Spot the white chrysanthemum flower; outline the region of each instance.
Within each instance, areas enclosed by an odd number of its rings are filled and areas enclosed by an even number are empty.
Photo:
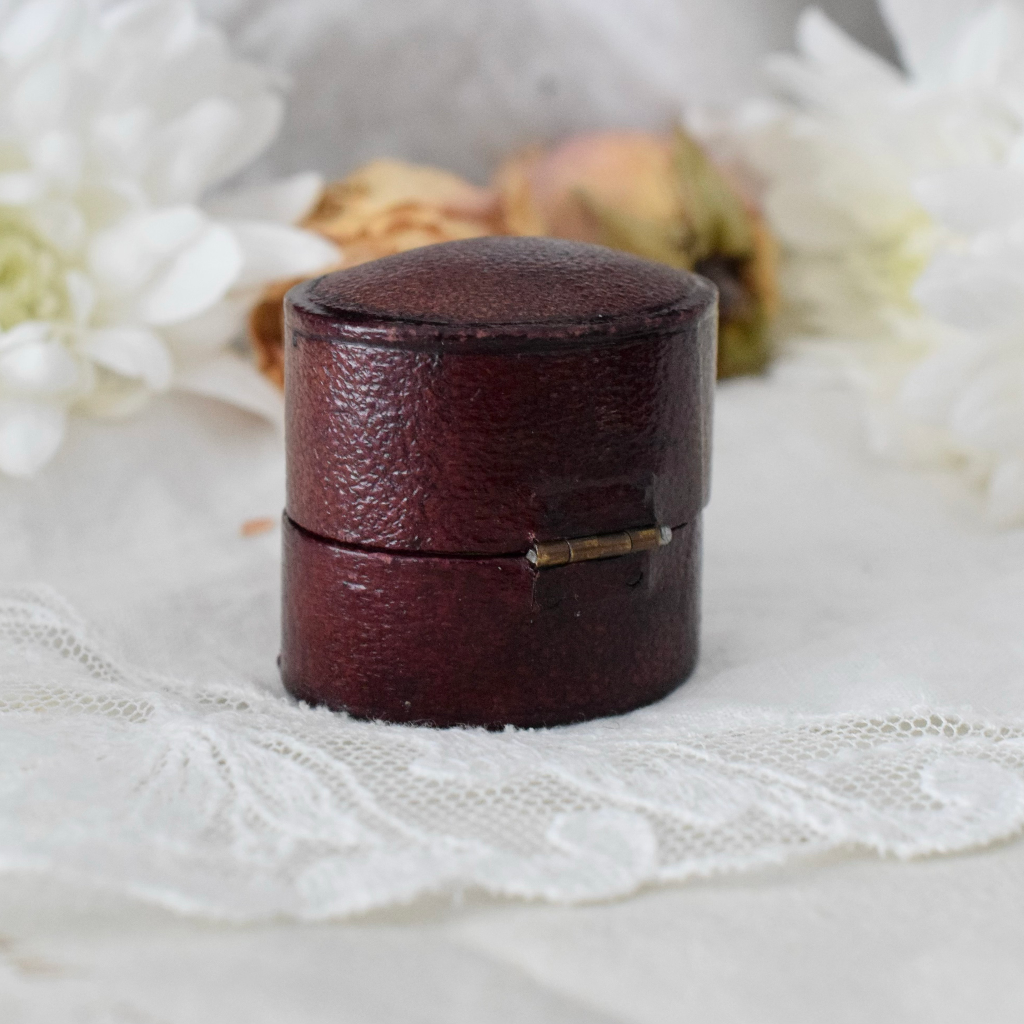
[[[987,489],[989,512],[1003,524],[1024,520],[1024,4],[965,0],[879,0],[907,70],[901,71],[855,43],[817,10],[805,11],[798,28],[798,55],[774,58],[770,70],[787,100],[749,107],[743,127],[746,153],[766,181],[765,208],[785,251],[781,279],[792,331],[875,342],[859,348],[874,392],[875,440],[886,453],[906,459],[954,462],[966,466]]]
[[[220,31],[199,20],[190,0],[140,0],[100,3],[89,0],[22,0],[0,11],[0,471],[28,476],[50,459],[61,443],[69,410],[115,416],[135,410],[152,394],[176,386],[213,395],[271,414],[280,400],[250,365],[226,346],[239,335],[247,308],[268,280],[313,273],[338,259],[327,241],[291,226],[316,201],[323,183],[313,174],[203,204],[209,190],[242,168],[270,143],[279,126],[283,103],[270,73],[233,58]]]

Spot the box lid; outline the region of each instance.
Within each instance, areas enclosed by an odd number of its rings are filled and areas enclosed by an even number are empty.
[[[446,243],[402,253],[298,285],[286,296],[286,384],[289,515],[301,528],[343,543],[402,551],[483,554],[524,552],[536,541],[596,534],[655,524],[677,527],[691,520],[707,502],[711,403],[715,369],[716,291],[699,277],[602,247],[549,239],[496,237]]]

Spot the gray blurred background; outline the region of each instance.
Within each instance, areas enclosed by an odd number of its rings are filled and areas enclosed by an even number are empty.
[[[765,54],[792,48],[795,20],[805,4],[799,0],[209,0],[199,0],[202,11],[225,26],[240,51],[285,71],[292,81],[287,123],[277,143],[254,173],[257,178],[313,167],[334,178],[375,156],[388,155],[443,165],[482,183],[503,155],[532,142],[550,142],[575,131],[600,127],[663,127],[675,122],[685,104],[724,105],[759,90]],[[894,46],[872,0],[825,0],[817,5],[857,38],[896,61]]]

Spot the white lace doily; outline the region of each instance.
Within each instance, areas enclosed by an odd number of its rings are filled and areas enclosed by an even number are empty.
[[[875,465],[860,449],[854,397],[799,366],[718,390],[714,497],[707,516],[704,651],[695,677],[664,702],[621,718],[547,731],[442,731],[359,722],[290,701],[277,679],[279,535],[241,536],[242,521],[280,510],[281,441],[253,419],[193,399],[166,401],[131,424],[78,424],[51,470],[36,482],[0,481],[0,776],[0,870],[43,872],[214,919],[323,918],[408,901],[423,893],[471,891],[571,903],[623,895],[646,884],[753,868],[825,851],[870,851],[899,858],[969,849],[1015,835],[1024,825],[1024,531],[993,532],[956,486]]]
[[[282,915],[312,920],[407,901],[422,893],[476,888],[497,895],[575,902],[627,894],[642,885],[782,862],[791,857],[841,848],[860,848],[902,857],[967,849],[1009,836],[1024,825],[1024,724],[996,726],[979,718],[925,710],[874,716],[716,715],[689,729],[674,716],[649,715],[551,731],[428,730],[353,721],[241,685],[195,686],[129,669],[106,654],[71,611],[52,596],[36,592],[0,603],[0,731],[0,859],[8,867],[51,871],[122,890],[186,913],[240,920]]]

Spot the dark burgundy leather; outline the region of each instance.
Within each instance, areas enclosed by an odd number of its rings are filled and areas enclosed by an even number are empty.
[[[706,504],[709,475],[711,393],[715,377],[713,288],[702,279],[601,247],[532,238],[487,238],[422,248],[300,285],[287,296],[288,512],[296,522],[322,536],[353,544],[413,551],[488,553],[524,552],[535,540],[600,533],[658,523],[674,526],[687,522]],[[465,303],[465,322],[455,321],[460,300]],[[414,313],[431,321],[391,319]]]
[[[696,652],[696,525],[708,495],[711,403],[715,374],[715,291],[702,279],[605,248],[539,238],[489,238],[425,247],[299,285],[286,297],[287,515],[293,523],[285,551],[285,627],[281,671],[292,692],[370,717],[452,724],[551,724],[625,709],[654,699],[686,676]],[[676,528],[693,523],[687,542],[650,553],[535,572],[523,557],[534,541],[606,533],[658,523]],[[534,599],[571,581],[578,601],[592,587],[595,612],[568,616]],[[614,579],[638,574],[652,589]]]
[[[555,239],[488,237],[424,247],[316,279],[292,289],[289,305],[302,316],[318,318],[312,331],[321,337],[325,329],[349,339],[354,331],[365,339],[374,337],[390,346],[399,340],[416,349],[435,350],[437,336],[464,349],[478,341],[502,338],[501,347],[534,349],[536,343],[551,344],[566,327],[589,338],[606,333],[620,337],[625,330],[649,331],[647,319],[664,313],[671,320],[677,319],[671,311],[681,307],[700,314],[714,288],[704,280],[612,249]],[[559,329],[546,336],[533,330],[539,325],[556,325]],[[438,329],[439,335],[423,329],[426,324]]]
[[[284,607],[281,669],[289,689],[299,698],[364,717],[435,725],[550,726],[625,712],[663,697],[691,672],[698,650],[700,554],[700,518],[677,531],[670,546],[617,559],[575,564],[536,573],[523,558],[459,558],[391,554],[343,546],[309,534],[284,517]]]

